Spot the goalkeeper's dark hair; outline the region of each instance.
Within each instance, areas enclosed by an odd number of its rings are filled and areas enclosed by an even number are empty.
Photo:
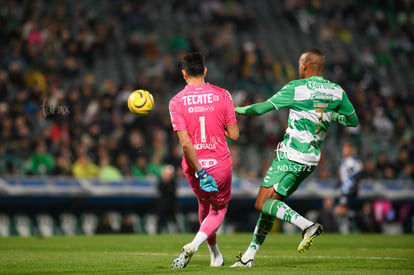
[[[200,76],[204,74],[205,64],[205,59],[203,55],[199,53],[189,53],[183,57],[181,64],[181,68],[186,71],[188,75],[193,76]]]

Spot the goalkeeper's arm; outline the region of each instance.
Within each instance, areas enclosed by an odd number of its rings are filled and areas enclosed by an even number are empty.
[[[354,112],[349,115],[343,115],[336,112],[333,112],[332,116],[332,120],[335,121],[344,126],[352,127],[356,127],[358,124],[358,118],[355,112]]]
[[[242,107],[237,107],[235,108],[235,112],[238,114],[251,116],[260,115],[261,115],[268,112],[272,110],[275,110],[275,106],[270,102],[268,101],[264,101],[266,102],[258,103]]]

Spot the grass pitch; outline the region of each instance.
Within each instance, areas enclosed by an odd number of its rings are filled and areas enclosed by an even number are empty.
[[[414,274],[414,235],[350,235],[324,234],[317,238],[312,246],[307,252],[299,254],[296,249],[301,238],[299,234],[270,234],[255,260],[254,268],[229,268],[239,251],[244,251],[250,241],[251,234],[240,234],[218,235],[218,242],[226,262],[224,267],[210,267],[208,249],[204,243],[185,269],[173,270],[169,266],[184,244],[192,240],[194,234],[164,235],[126,235],[60,236],[44,238],[33,237],[29,238],[16,237],[0,238],[0,274],[152,274],[261,274]]]

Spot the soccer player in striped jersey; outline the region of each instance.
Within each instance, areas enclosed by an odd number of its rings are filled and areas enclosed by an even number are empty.
[[[309,248],[314,238],[323,232],[323,226],[307,219],[288,206],[284,201],[299,187],[300,183],[312,173],[319,162],[321,153],[320,149],[330,124],[333,120],[344,126],[356,127],[358,123],[358,118],[352,105],[343,89],[337,84],[323,78],[322,74],[325,58],[321,51],[317,49],[312,49],[301,53],[298,69],[300,79],[292,81],[266,101],[234,109],[237,114],[250,116],[261,115],[270,111],[285,108],[289,108],[288,126],[283,139],[276,151],[276,156],[264,177],[255,202],[255,207],[260,213],[250,244],[246,251],[231,267],[252,267],[255,256],[273,225],[276,218],[293,224],[302,230],[302,240],[297,248],[298,252],[304,252]]]

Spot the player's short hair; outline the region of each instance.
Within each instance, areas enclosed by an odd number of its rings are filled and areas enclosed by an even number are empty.
[[[310,53],[314,54],[318,56],[324,57],[324,55],[321,50],[314,48],[315,49],[310,49],[305,51],[304,53]]]
[[[303,52],[303,55],[306,54],[306,58],[305,63],[306,63],[316,71],[322,71],[323,67],[325,63],[325,57],[323,53],[319,49],[313,48],[315,49],[310,49]]]
[[[193,76],[199,76],[204,74],[205,66],[205,59],[203,55],[199,53],[189,53],[184,56],[181,62],[181,68],[186,71],[188,75]]]

